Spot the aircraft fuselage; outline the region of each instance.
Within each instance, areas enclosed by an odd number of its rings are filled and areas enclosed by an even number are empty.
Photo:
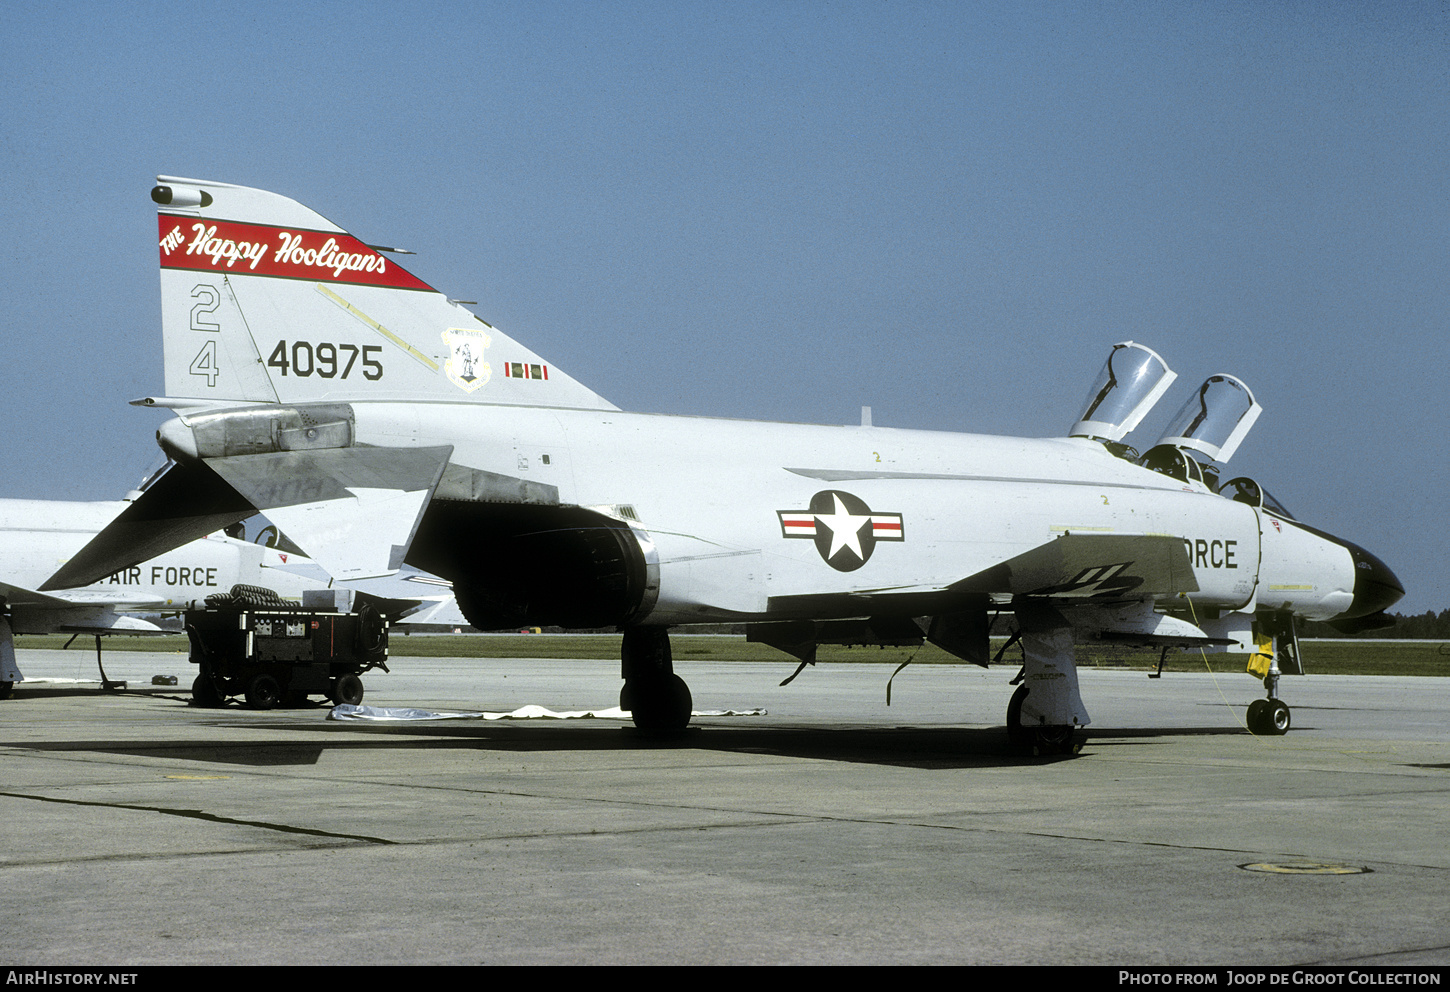
[[[844,596],[838,615],[860,615],[850,597],[906,594],[945,586],[1067,534],[1170,535],[1183,543],[1190,570],[1179,607],[1205,615],[1266,606],[1321,620],[1342,614],[1354,602],[1355,566],[1347,547],[1251,506],[1133,464],[1084,439],[1034,439],[856,426],[819,426],[573,409],[357,400],[328,407],[350,418],[349,444],[397,449],[452,445],[453,453],[408,561],[466,586],[471,573],[490,573],[496,586],[530,583],[532,556],[540,574],[570,569],[570,555],[598,559],[597,548],[564,549],[542,535],[589,526],[574,508],[582,508],[639,548],[621,551],[620,569],[645,569],[621,616],[595,617],[602,623],[676,624],[821,616],[826,595]],[[188,416],[196,432],[173,420],[160,434],[181,457],[234,455],[239,432],[217,426],[249,416],[242,410]],[[1086,600],[1114,592],[1111,572],[1081,576],[1082,590],[1057,593]],[[500,619],[559,622],[535,609]],[[524,597],[537,606],[549,597],[541,590]],[[267,446],[260,437],[247,450]]]

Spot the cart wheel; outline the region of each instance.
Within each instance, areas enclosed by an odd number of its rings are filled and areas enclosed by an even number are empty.
[[[191,690],[194,703],[199,706],[213,708],[225,705],[225,700],[217,691],[212,677],[205,672],[197,676],[193,683]]]
[[[338,704],[359,705],[364,697],[364,687],[359,676],[352,674],[339,676],[335,683],[330,697]]]
[[[253,709],[262,710],[269,710],[276,706],[280,698],[281,692],[279,684],[272,676],[261,674],[254,677],[247,688],[245,694],[248,705]]]

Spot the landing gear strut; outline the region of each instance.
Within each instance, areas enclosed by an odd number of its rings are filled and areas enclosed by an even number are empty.
[[[1263,680],[1268,698],[1255,699],[1247,708],[1246,725],[1251,733],[1261,736],[1282,736],[1290,729],[1291,721],[1290,708],[1277,695],[1280,672],[1277,662],[1277,656],[1271,662],[1269,671]]]
[[[625,681],[620,696],[620,708],[630,712],[638,729],[655,731],[680,731],[688,725],[692,709],[692,696],[686,683],[673,673],[672,658],[667,629],[663,627],[632,627],[624,631],[622,647],[622,674]]]
[[[1247,709],[1246,726],[1251,733],[1261,736],[1283,736],[1291,727],[1290,708],[1278,696],[1279,682],[1282,672],[1279,661],[1282,655],[1290,674],[1302,674],[1303,670],[1298,641],[1291,617],[1285,618],[1276,616],[1265,618],[1262,624],[1265,633],[1272,637],[1272,652],[1267,673],[1262,679],[1267,698],[1256,699]]]

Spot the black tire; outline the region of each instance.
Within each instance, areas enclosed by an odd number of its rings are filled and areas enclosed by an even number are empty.
[[[1077,753],[1079,746],[1076,734],[1076,728],[1071,726],[1051,726],[1031,730],[1035,752],[1039,755],[1069,755]]]
[[[335,704],[360,705],[364,695],[364,687],[360,678],[354,674],[347,674],[337,678],[333,685],[331,697]]]
[[[259,674],[253,678],[246,689],[245,696],[249,707],[258,710],[269,710],[276,707],[281,697],[281,689],[276,679],[269,675]]]
[[[1255,735],[1263,735],[1269,732],[1267,716],[1270,705],[1270,700],[1263,698],[1255,699],[1249,706],[1246,715],[1246,725],[1248,730]]]
[[[226,701],[217,691],[213,679],[204,672],[196,677],[192,685],[191,690],[194,703],[199,706],[213,708],[224,706]]]
[[[627,699],[632,703],[630,711],[637,729],[652,731],[681,731],[689,724],[692,708],[692,696],[687,684],[678,676],[672,674],[662,679],[644,681],[638,684],[627,682],[621,693],[621,704]]]
[[[1009,741],[1014,744],[1027,744],[1032,742],[1032,735],[1030,731],[1023,729],[1021,722],[1021,712],[1023,704],[1029,692],[1029,688],[1024,685],[1020,685],[1013,694],[1009,702],[1006,718],[1006,728]]]
[[[0,681],[0,699],[5,699],[10,697],[12,693],[14,683],[11,681]]]
[[[385,622],[376,607],[369,603],[365,603],[357,610],[357,618],[355,646],[358,653],[365,658],[374,654],[382,649],[385,635]]]

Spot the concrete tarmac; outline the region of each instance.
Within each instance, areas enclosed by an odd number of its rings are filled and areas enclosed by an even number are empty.
[[[922,665],[897,674],[885,706],[889,665],[822,665],[779,687],[793,665],[676,662],[701,711],[767,709],[767,716],[701,716],[678,738],[648,738],[620,719],[333,722],[326,705],[262,712],[191,707],[185,654],[110,652],[105,670],[131,688],[104,695],[94,683],[28,681],[0,704],[0,823],[0,962],[9,965],[291,964],[970,964],[1446,966],[1450,954],[1450,679],[1311,676],[1283,679],[1295,726],[1285,738],[1254,738],[1241,723],[1259,685],[1241,672],[1147,678],[1142,672],[1082,671],[1082,696],[1094,720],[1078,757],[1037,757],[1010,746],[1001,725],[1014,669]],[[365,705],[504,713],[532,703],[557,711],[601,709],[617,704],[619,662],[393,658],[391,674],[368,674]],[[95,678],[94,657],[85,652],[20,651],[28,678]],[[177,688],[148,685],[156,674],[178,676]]]

